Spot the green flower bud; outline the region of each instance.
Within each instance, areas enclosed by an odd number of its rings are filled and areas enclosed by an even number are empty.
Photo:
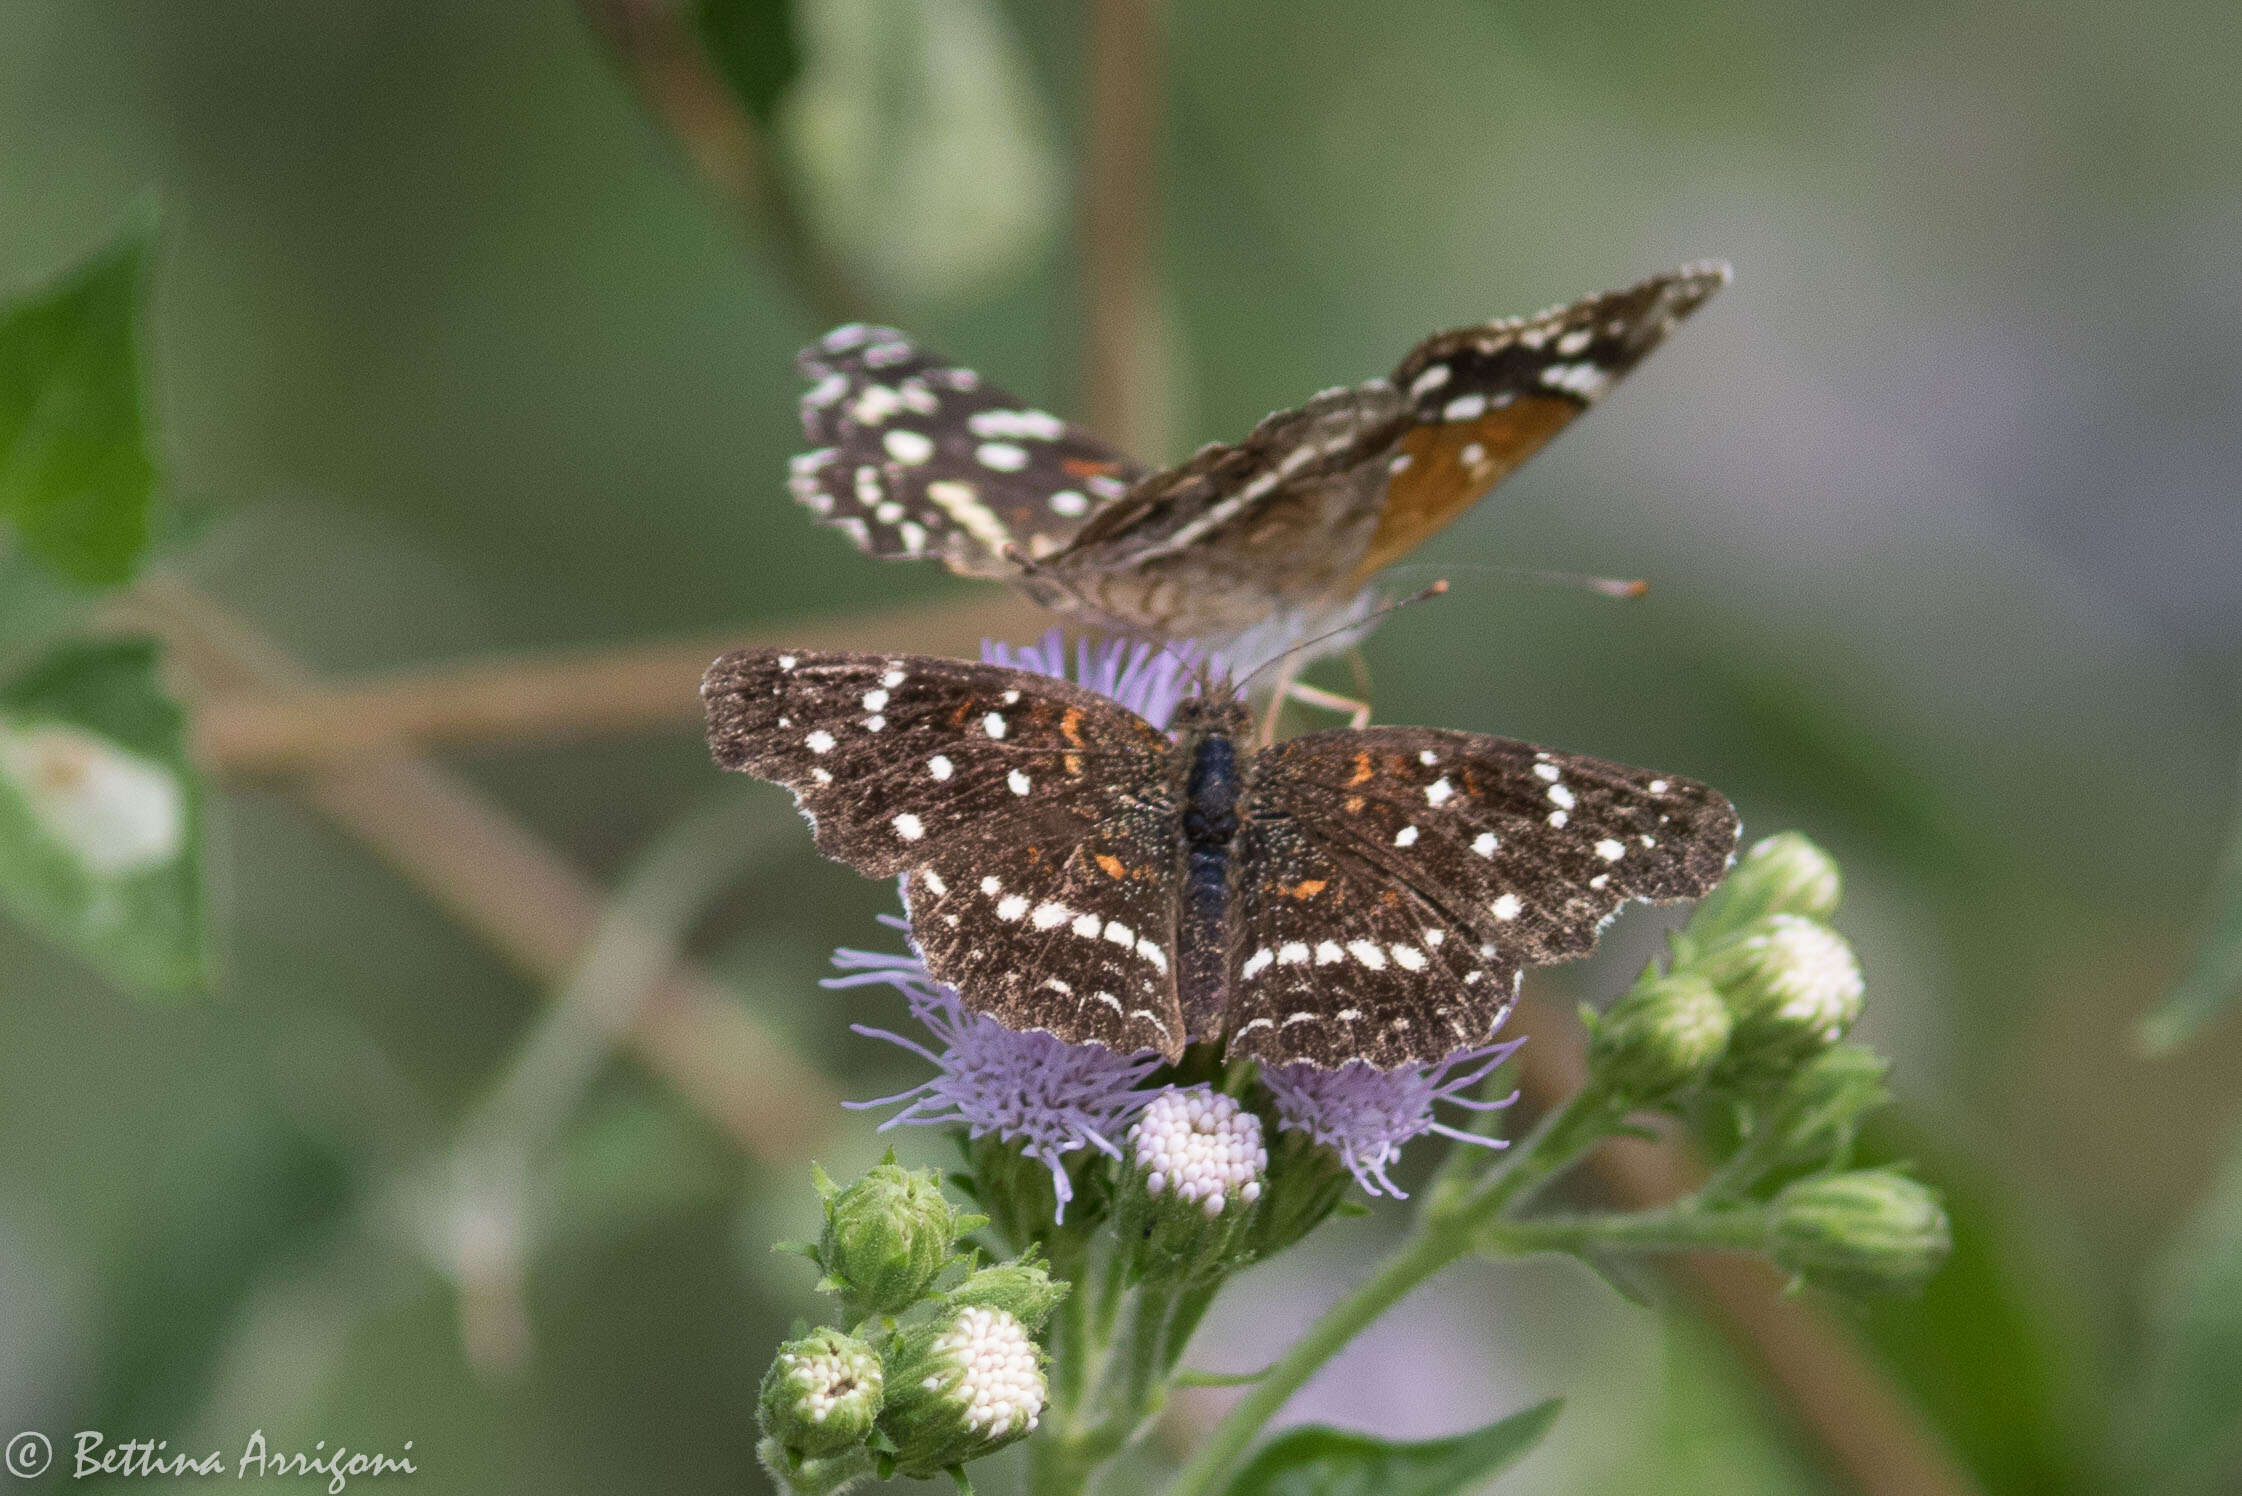
[[[870,1435],[882,1404],[884,1378],[880,1360],[870,1346],[836,1329],[821,1329],[781,1346],[762,1383],[759,1411],[761,1430],[799,1459],[831,1456],[862,1443]]]
[[[902,1332],[888,1354],[889,1394],[878,1427],[894,1445],[896,1472],[921,1480],[991,1453],[1035,1430],[1047,1395],[1040,1350],[1021,1321],[1003,1309],[976,1305]]]
[[[1842,879],[1835,861],[1812,841],[1798,832],[1784,832],[1763,839],[1748,850],[1722,885],[1700,903],[1687,929],[1688,938],[1701,946],[1713,944],[1755,922],[1781,913],[1826,921],[1837,909],[1842,893]]]
[[[1688,1087],[1702,1076],[1725,1054],[1732,1027],[1731,1013],[1711,984],[1696,975],[1686,973],[1640,982],[1591,1024],[1589,1063],[1591,1075],[1612,1093],[1648,1103],[1662,1100]]]
[[[1797,915],[1777,914],[1751,925],[1730,941],[1702,955],[1693,969],[1712,982],[1728,1004],[1734,1021],[1728,1049],[1729,1067],[1743,1073],[1780,1073],[1841,1039],[1859,1013],[1864,987],[1858,961],[1844,939],[1820,923]]]
[[[833,1496],[875,1473],[876,1458],[867,1446],[859,1444],[839,1454],[826,1457],[804,1457],[775,1438],[766,1436],[757,1442],[757,1455],[776,1488],[790,1496]]]
[[[1758,1124],[1770,1132],[1768,1159],[1773,1167],[1820,1166],[1850,1148],[1865,1118],[1890,1100],[1885,1082],[1890,1063],[1865,1046],[1840,1043],[1812,1057],[1788,1077]]]
[[[1199,1086],[1163,1090],[1144,1110],[1130,1131],[1116,1213],[1116,1234],[1133,1249],[1132,1277],[1182,1282],[1210,1281],[1248,1261],[1257,1205],[1264,1192],[1268,1163],[1260,1118],[1228,1095]]]
[[[1072,1284],[1052,1278],[1045,1264],[1027,1255],[1008,1262],[976,1270],[945,1297],[945,1303],[955,1310],[978,1305],[1001,1309],[1022,1322],[1031,1333],[1040,1333],[1054,1308],[1069,1294]]]
[[[960,1214],[944,1196],[934,1170],[906,1170],[895,1164],[891,1155],[845,1189],[836,1190],[820,1175],[826,1219],[816,1256],[827,1277],[820,1286],[841,1295],[844,1311],[853,1320],[901,1313],[927,1295],[934,1281],[954,1259],[953,1246],[961,1235],[983,1224],[982,1218]]]
[[[1894,1170],[1878,1169],[1818,1176],[1797,1181],[1779,1192],[1773,1201],[1769,1248],[1773,1260],[1783,1269],[1842,1293],[1910,1292],[1919,1288],[1944,1260],[1952,1245],[1948,1218],[1934,1191]]]

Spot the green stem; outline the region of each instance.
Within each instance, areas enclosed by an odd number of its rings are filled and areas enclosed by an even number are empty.
[[[1481,1227],[1478,1237],[1480,1249],[1514,1256],[1541,1251],[1577,1252],[1588,1246],[1635,1252],[1665,1252],[1710,1249],[1751,1250],[1766,1245],[1770,1214],[1763,1208],[1707,1210],[1693,1202],[1663,1209],[1633,1213],[1593,1213],[1540,1217],[1525,1221],[1496,1220]]]
[[[1268,1421],[1341,1347],[1434,1274],[1470,1249],[1471,1235],[1460,1219],[1420,1227],[1371,1279],[1333,1306],[1278,1360],[1212,1432],[1168,1488],[1166,1496],[1211,1496]]]
[[[1212,1496],[1270,1419],[1341,1347],[1429,1278],[1470,1250],[1481,1228],[1523,1203],[1551,1178],[1580,1157],[1624,1120],[1629,1105],[1590,1085],[1540,1120],[1532,1132],[1503,1158],[1476,1191],[1429,1194],[1415,1230],[1371,1279],[1329,1309],[1263,1376],[1216,1427],[1167,1489],[1166,1496]]]

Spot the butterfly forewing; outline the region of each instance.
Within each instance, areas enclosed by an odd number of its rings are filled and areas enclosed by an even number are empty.
[[[1435,335],[1415,348],[1389,380],[1407,404],[1408,421],[1381,460],[1390,477],[1382,491],[1377,524],[1358,566],[1359,577],[1388,565],[1467,509],[1583,412],[1663,341],[1675,326],[1729,280],[1726,264],[1696,263],[1618,291],[1594,295],[1529,317],[1506,319]]]
[[[1726,799],[1693,781],[1475,734],[1417,727],[1315,733],[1274,746],[1257,757],[1248,800],[1248,833],[1257,820],[1288,825],[1294,850],[1247,855],[1232,947],[1231,1032],[1268,1057],[1314,1058],[1350,1009],[1345,1041],[1382,1064],[1437,1057],[1486,1035],[1520,968],[1584,955],[1609,917],[1628,900],[1662,901],[1699,896],[1719,881],[1734,851],[1738,822]],[[1455,980],[1470,993],[1444,1006],[1472,1030],[1467,1040],[1435,1027],[1404,1005],[1387,1014],[1376,1007],[1396,986],[1395,969],[1435,954],[1465,965]],[[1351,876],[1320,888],[1291,874],[1311,857],[1303,845]],[[1312,960],[1297,959],[1303,932],[1320,928],[1327,943],[1307,942]],[[1270,1019],[1254,1039],[1244,1026]],[[1472,964],[1489,975],[1472,982]]]
[[[704,680],[711,744],[719,762],[793,789],[825,855],[874,877],[905,873],[913,932],[933,976],[958,988],[967,1006],[1018,1028],[1045,1028],[1069,1040],[1180,1053],[1182,1024],[1170,971],[1176,901],[1176,752],[1164,734],[1106,697],[1042,675],[936,658],[754,650],[720,658]]]
[[[1007,548],[1036,559],[1058,549],[1095,509],[1123,493],[1142,469],[1079,429],[922,350],[893,329],[850,325],[804,350],[797,362],[812,383],[801,400],[802,421],[814,450],[794,459],[790,486],[798,500],[854,538],[862,549],[881,558],[938,557],[965,575],[1010,576],[1018,570]]]

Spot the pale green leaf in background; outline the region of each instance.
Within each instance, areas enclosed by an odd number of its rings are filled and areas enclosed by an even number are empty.
[[[1409,1443],[1390,1442],[1365,1434],[1320,1426],[1289,1429],[1262,1448],[1231,1486],[1229,1496],[1449,1496],[1478,1488],[1531,1450],[1550,1429],[1563,1404],[1553,1398],[1474,1431],[1445,1438]]]
[[[780,105],[782,131],[814,230],[878,290],[906,302],[939,301],[981,291],[1034,261],[1049,242],[1060,210],[1061,170],[1029,67],[1001,14],[984,0],[812,0],[797,12],[808,62]]]
[[[153,641],[130,639],[66,642],[0,689],[0,906],[71,948],[117,982],[142,991],[181,992],[200,987],[205,978],[200,789],[185,757],[183,716],[159,685]]]
[[[2237,813],[2211,897],[2211,925],[2182,979],[2143,1023],[2139,1034],[2142,1045],[2150,1054],[2163,1053],[2177,1047],[2242,993],[2242,813]]]
[[[47,285],[0,305],[0,515],[29,555],[75,583],[106,586],[128,580],[139,566],[148,541],[155,469],[146,447],[138,344],[141,304],[153,235],[149,218],[141,214],[112,244]]]

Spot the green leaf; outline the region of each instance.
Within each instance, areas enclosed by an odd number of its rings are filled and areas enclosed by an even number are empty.
[[[67,579],[86,585],[116,585],[134,576],[148,543],[155,472],[146,448],[137,337],[153,227],[145,215],[104,250],[45,287],[0,306],[0,519],[11,520],[26,552]]]
[[[790,0],[700,0],[695,16],[702,42],[723,77],[753,117],[767,128],[772,125],[780,98],[802,70],[802,57]]]
[[[201,791],[186,759],[183,714],[161,689],[153,640],[72,641],[49,652],[26,673],[0,687],[0,905],[74,950],[122,985],[157,992],[181,992],[201,987],[206,973],[200,864]]]
[[[1551,1399],[1477,1430],[1446,1438],[1399,1444],[1364,1434],[1319,1426],[1291,1429],[1264,1446],[1231,1486],[1229,1496],[1448,1496],[1482,1484],[1526,1454],[1544,1437],[1561,1409],[1562,1399]]]
[[[2151,1055],[2173,1051],[2242,992],[2242,811],[2237,812],[2211,898],[2211,926],[2187,971],[2154,1012],[2143,1021],[2138,1037],[2142,1048]]]
[[[2134,1488],[2178,1493],[2222,1488],[2242,1459],[2242,1142],[2238,1142],[2202,1204],[2176,1235],[2166,1255],[2151,1302],[2148,1366],[2133,1424],[2146,1479]]]

